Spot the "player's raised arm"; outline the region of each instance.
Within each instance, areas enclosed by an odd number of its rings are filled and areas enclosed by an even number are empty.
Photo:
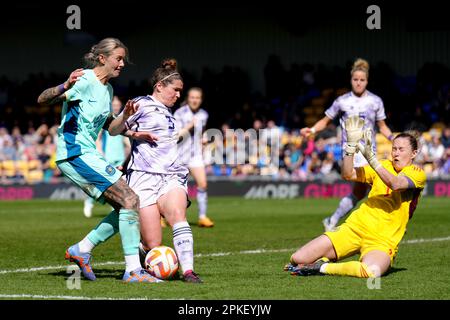
[[[136,102],[132,100],[128,100],[126,104],[122,113],[117,117],[113,120],[112,120],[107,129],[110,135],[115,136],[123,133],[127,130],[128,130],[126,123],[129,117],[136,113],[139,107],[137,103]]]
[[[385,184],[388,187],[393,191],[399,191],[416,187],[413,181],[406,176],[400,174],[396,176],[390,172],[380,164],[373,149],[372,133],[370,129],[367,129],[364,133],[365,146],[359,145],[358,146],[360,150],[368,162]],[[413,146],[407,139],[397,139],[397,137],[404,137],[400,135],[394,138],[392,149],[392,155],[394,167],[401,165],[404,167],[411,164],[413,159],[418,154],[417,146]]]
[[[307,127],[303,128],[300,130],[300,134],[305,137],[308,137],[309,135],[317,133],[325,129],[331,120],[328,116],[324,116],[324,117],[315,123],[311,128]]]
[[[37,101],[40,105],[47,106],[55,104],[60,103],[66,100],[66,96],[64,93],[71,88],[78,79],[80,77],[84,74],[83,69],[75,69],[70,75],[66,82],[55,87],[50,88],[43,91],[39,96]]]

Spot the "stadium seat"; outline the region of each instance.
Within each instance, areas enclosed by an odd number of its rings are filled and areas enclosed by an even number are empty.
[[[313,106],[307,106],[303,108],[303,113],[306,115],[304,116],[309,116],[314,114],[315,113],[314,108]]]
[[[24,177],[26,177],[28,173],[28,162],[24,160],[19,160],[15,161],[16,170],[16,174],[18,174]]]
[[[16,169],[15,162],[12,160],[3,160],[2,163],[3,173],[6,178],[12,178],[16,176]]]
[[[348,88],[340,88],[336,90],[336,96],[340,96],[350,91],[349,90]]]
[[[430,132],[423,132],[422,135],[423,139],[427,142],[431,142],[432,137],[431,136]]]
[[[317,107],[323,107],[325,105],[326,99],[323,97],[316,97],[318,98],[313,98],[311,102],[312,106],[316,108]]]
[[[33,183],[42,182],[44,175],[43,171],[40,167],[40,161],[36,159],[28,161],[28,169],[27,174],[25,177],[26,182],[29,183]]]
[[[27,183],[33,183],[42,182],[43,180],[44,175],[42,170],[41,169],[38,169],[34,170],[30,170],[25,178]]]
[[[430,163],[426,163],[425,165],[424,163],[423,169],[425,173],[426,174],[428,175],[432,173],[433,171],[433,165]]]
[[[328,98],[334,93],[334,89],[332,88],[325,88],[327,89],[323,89],[321,93],[321,94],[324,98]]]
[[[432,124],[431,127],[432,130],[436,130],[440,135],[442,132],[446,127],[445,123],[441,122],[436,122]]]
[[[319,119],[316,115],[308,115],[310,116],[306,116],[304,122],[305,120],[305,125],[308,127],[310,127],[314,125]]]
[[[380,133],[376,133],[376,144],[378,145],[383,144],[387,144],[385,143],[389,144],[391,143],[384,135]],[[393,133],[395,137],[395,135],[397,133]]]

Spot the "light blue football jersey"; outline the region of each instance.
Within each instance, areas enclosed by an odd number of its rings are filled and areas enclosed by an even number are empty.
[[[107,161],[115,166],[122,165],[125,159],[125,150],[124,137],[121,135],[111,136],[106,129],[102,133],[102,147],[105,157]]]
[[[66,100],[63,105],[62,111],[61,124],[58,129],[57,152],[56,161],[64,160],[88,152],[97,152],[96,147],[96,142],[98,135],[111,111],[111,104],[113,96],[113,90],[110,84],[102,84],[97,77],[92,69],[85,69],[84,73],[72,87],[65,92]]]

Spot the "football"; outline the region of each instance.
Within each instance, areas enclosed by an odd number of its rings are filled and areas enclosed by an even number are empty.
[[[178,272],[179,266],[177,256],[175,252],[171,247],[165,246],[158,246],[149,251],[146,256],[145,261],[145,266],[148,271],[154,276],[160,279],[170,279]]]

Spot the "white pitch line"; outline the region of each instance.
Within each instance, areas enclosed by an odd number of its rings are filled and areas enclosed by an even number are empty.
[[[284,252],[288,252],[298,249],[296,248],[286,248],[284,249],[266,249],[244,250],[236,252],[222,252],[202,254],[202,253],[193,256],[199,258],[206,257],[214,257],[234,255],[245,254],[277,253]],[[50,266],[27,268],[16,269],[10,270],[0,270],[0,275],[4,274],[17,273],[23,273],[41,271],[62,269],[66,269],[68,265],[59,265],[55,266]],[[446,237],[439,238],[421,239],[414,239],[402,241],[401,244],[413,244],[431,242],[435,242],[446,241],[450,240],[450,236]],[[93,264],[96,267],[100,266],[113,265],[123,265],[125,262],[113,261],[108,261],[106,262],[101,262]]]
[[[447,241],[450,240],[450,236],[446,237],[439,238],[423,239],[414,239],[402,241],[401,244],[414,244],[418,243],[433,242]]]
[[[0,294],[0,299],[3,298],[17,298],[46,299],[57,299],[80,300],[160,300],[162,299],[157,299],[151,298],[153,299],[141,298],[123,298],[101,297],[95,297],[77,296],[55,295],[44,295],[22,294]],[[172,299],[166,299],[169,300],[174,300]]]
[[[67,268],[68,265],[59,265],[55,266],[36,267],[30,268],[25,268],[10,270],[0,270],[0,275],[4,274],[13,273],[21,273],[32,272],[41,271],[52,270],[63,269]],[[100,266],[111,265],[115,265],[124,264],[124,262],[117,262],[109,261],[107,262],[97,263],[96,265]]]

